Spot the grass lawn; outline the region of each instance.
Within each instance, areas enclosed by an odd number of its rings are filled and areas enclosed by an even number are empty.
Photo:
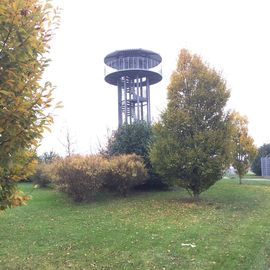
[[[236,180],[222,180],[203,194],[201,204],[191,203],[186,191],[140,193],[126,198],[113,197],[99,198],[96,202],[78,205],[71,203],[64,195],[49,189],[37,189],[32,194],[33,198],[27,206],[12,209],[0,214],[0,269],[127,269],[193,269],[222,269],[226,270],[243,269],[268,269],[270,265],[270,182],[246,180],[241,187]],[[21,188],[27,191],[31,189],[31,184],[22,184]]]

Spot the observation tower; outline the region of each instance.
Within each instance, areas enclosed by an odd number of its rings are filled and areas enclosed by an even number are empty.
[[[152,51],[141,49],[129,49],[125,50],[120,50],[109,54],[104,58],[105,68],[105,81],[110,84],[117,86],[118,92],[118,123],[119,127],[124,123],[130,124],[136,121],[141,121],[143,120],[149,123],[151,122],[150,101],[150,85],[156,84],[162,80],[162,72],[161,65],[162,59],[160,55]]]

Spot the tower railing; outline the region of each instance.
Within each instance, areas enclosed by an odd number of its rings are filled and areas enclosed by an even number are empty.
[[[135,67],[129,68],[123,68],[123,67],[118,69],[110,67],[110,66],[105,65],[104,68],[104,75],[105,77],[110,74],[121,71],[129,71],[133,70],[140,71],[138,70],[147,71],[151,71],[157,73],[162,76],[162,65],[160,64],[152,68]]]

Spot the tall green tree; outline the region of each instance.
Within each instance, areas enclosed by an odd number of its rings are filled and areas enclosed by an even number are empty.
[[[248,120],[246,117],[242,116],[237,112],[233,112],[231,115],[231,118],[233,126],[233,139],[234,145],[233,166],[236,170],[239,177],[239,183],[242,184],[242,178],[248,171],[250,167],[252,162],[256,156],[257,152],[257,148],[254,144],[254,140],[248,133]]]
[[[262,175],[261,168],[261,157],[269,157],[270,155],[270,144],[263,144],[263,145],[259,147],[257,156],[255,158],[253,162],[252,161],[251,169],[256,175],[260,176]]]
[[[184,48],[180,53],[176,69],[171,76],[171,81],[168,87],[168,103],[167,108],[161,116],[161,120],[154,127],[154,142],[151,149],[150,157],[155,169],[160,174],[170,182],[175,183],[186,189],[198,200],[200,193],[206,190],[218,180],[222,178],[225,168],[229,165],[231,153],[231,126],[228,114],[223,110],[230,95],[229,91],[224,80],[218,72],[211,68],[197,55],[193,55]]]
[[[49,50],[49,42],[51,39],[54,28],[58,26],[59,15],[47,1],[31,0],[1,0],[0,5],[0,121],[0,209],[4,209],[22,204],[27,198],[17,189],[16,182],[32,173],[35,163],[34,158],[35,149],[38,144],[44,130],[53,120],[52,115],[46,110],[52,106],[52,94],[53,88],[49,82],[44,85],[41,84],[42,74],[49,61],[47,57]]]

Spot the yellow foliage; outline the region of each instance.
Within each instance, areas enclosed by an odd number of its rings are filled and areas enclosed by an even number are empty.
[[[58,177],[57,176],[57,169],[59,161],[58,160],[54,160],[54,161],[50,163],[40,162],[36,167],[35,172],[30,178],[33,182],[34,183],[41,187],[46,187],[50,184],[57,181]]]
[[[67,193],[76,201],[82,201],[90,199],[100,190],[103,185],[105,181],[107,166],[108,161],[104,158],[100,156],[96,155],[86,156],[77,155],[73,155],[57,162],[57,178],[55,182],[59,186],[61,190]]]
[[[76,201],[84,201],[93,198],[97,192],[107,189],[112,191],[116,191],[125,196],[131,188],[143,182],[147,176],[147,171],[144,166],[143,161],[139,156],[134,154],[132,155],[120,155],[108,159],[98,155],[91,155],[87,156],[75,155],[59,160],[54,163],[56,170],[57,177],[54,177],[54,183],[63,191],[67,193]]]
[[[23,1],[19,0],[0,0],[0,65],[0,136],[0,205],[1,209],[14,206],[19,205],[28,198],[18,192],[16,186],[16,181],[29,176],[33,171],[36,164],[32,156],[33,151],[42,136],[44,126],[49,125],[52,121],[51,114],[45,109],[51,107],[52,100],[51,95],[53,88],[48,82],[43,86],[41,82],[42,75],[48,62],[48,60],[44,54],[48,52],[52,29],[58,25],[58,19],[54,15],[54,10],[46,1],[32,0]]]
[[[123,155],[116,156],[111,158],[109,164],[109,170],[110,178],[108,179],[107,186],[112,190],[116,190],[121,194],[125,196],[130,189],[135,186],[142,183],[146,180],[147,176],[147,171],[144,165],[142,158],[137,155],[133,154]]]
[[[233,112],[231,115],[232,128],[233,146],[234,146],[233,153],[233,165],[237,171],[241,184],[241,178],[247,173],[252,161],[255,159],[257,153],[257,149],[254,143],[253,139],[248,133],[248,121],[247,117],[241,115],[237,112]]]

